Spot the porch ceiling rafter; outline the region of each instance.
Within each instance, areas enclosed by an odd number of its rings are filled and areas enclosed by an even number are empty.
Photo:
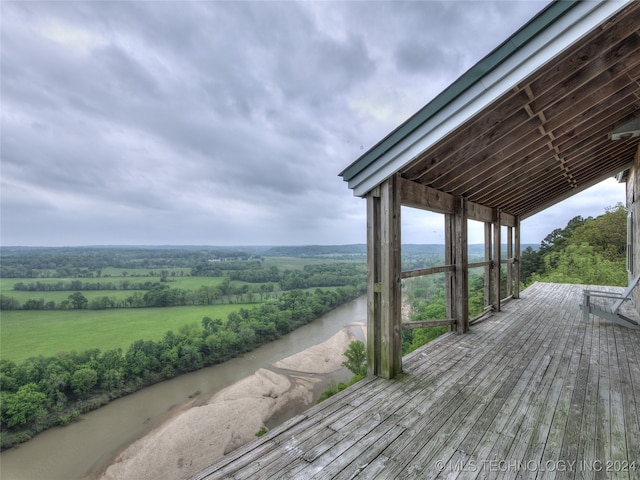
[[[610,133],[640,116],[640,2],[554,2],[519,32],[462,77],[447,90],[341,173],[356,195],[362,195],[377,182],[397,172],[405,180],[505,213],[522,220],[627,168],[633,160],[639,138],[612,141]]]

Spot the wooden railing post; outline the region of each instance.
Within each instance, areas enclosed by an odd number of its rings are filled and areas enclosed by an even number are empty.
[[[494,236],[493,234],[494,259],[493,280],[492,284],[493,288],[493,310],[497,312],[501,310],[501,294],[500,290],[501,282],[501,217],[500,210],[496,210],[495,221],[493,225]]]
[[[459,197],[455,215],[455,274],[456,278],[455,283],[456,313],[455,317],[457,321],[456,328],[457,333],[466,333],[469,329],[468,288],[468,255],[467,210],[466,198]]]
[[[520,267],[521,247],[520,226],[520,219],[516,218],[514,243],[515,242],[514,265],[515,286],[514,293],[514,298],[517,299],[519,298],[520,290]]]
[[[452,214],[445,214],[445,265],[455,265],[455,216]],[[456,318],[455,290],[456,280],[456,270],[445,273],[445,280],[446,308],[446,317],[450,319]],[[456,326],[450,327],[455,330]]]
[[[509,297],[513,295],[513,275],[514,263],[508,263],[507,266],[506,291],[506,296]],[[507,227],[507,259],[512,261],[513,257],[513,227]]]
[[[484,266],[484,307],[490,306],[492,303],[491,289],[492,281],[492,275],[491,265]],[[484,225],[484,261],[491,261],[492,247],[492,227],[491,223],[485,222]]]
[[[380,238],[380,193],[378,187],[366,195],[367,205],[367,352],[368,374],[373,375],[379,375],[381,368],[381,358],[380,354],[381,348],[381,325],[380,314],[381,310],[380,303],[381,299],[380,282],[380,249],[381,245]]]
[[[402,371],[401,285],[400,189],[397,174],[384,181],[376,190],[367,194],[368,292],[368,347],[368,372],[389,379],[394,377]]]

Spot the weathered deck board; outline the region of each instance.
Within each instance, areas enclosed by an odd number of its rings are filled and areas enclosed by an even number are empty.
[[[585,325],[579,306],[583,285],[537,284],[521,292],[521,299],[507,303],[501,312],[474,326],[468,335],[450,334],[440,338],[403,359],[404,373],[395,379],[368,378],[269,432],[266,436],[235,451],[194,477],[200,479],[294,478],[303,479],[478,478],[591,478],[640,479],[640,333],[593,318]]]

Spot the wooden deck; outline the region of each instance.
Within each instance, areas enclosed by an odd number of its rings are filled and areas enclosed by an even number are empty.
[[[403,359],[404,374],[391,381],[370,377],[269,432],[266,436],[234,451],[193,478],[202,479],[291,478],[312,479],[548,478],[591,478],[640,479],[640,333],[592,317],[588,324],[582,323],[579,305],[583,286],[536,283],[521,293],[521,299],[505,304],[503,311],[472,327],[470,334],[447,334]]]

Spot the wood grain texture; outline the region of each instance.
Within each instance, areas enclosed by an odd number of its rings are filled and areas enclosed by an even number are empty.
[[[640,107],[640,33],[640,2],[632,2],[606,22],[596,28],[501,96],[476,115],[411,159],[399,172],[408,182],[430,187],[430,198],[437,198],[435,191],[467,199],[470,205],[488,208],[499,208],[504,214],[523,219],[583,188],[626,169],[633,160],[639,139],[612,141],[610,135],[615,129],[637,118]],[[451,207],[432,202],[441,212]],[[474,218],[474,210],[469,207],[469,218]]]
[[[505,303],[501,312],[474,326],[467,335],[446,334],[404,358],[404,373],[391,381],[371,376],[273,430],[268,434],[230,454],[195,477],[199,479],[284,478],[388,479],[477,478],[597,478],[640,479],[640,333],[595,319],[587,324],[581,321],[580,296],[586,286],[537,283],[521,292],[520,299]],[[608,466],[618,471],[601,471]]]

